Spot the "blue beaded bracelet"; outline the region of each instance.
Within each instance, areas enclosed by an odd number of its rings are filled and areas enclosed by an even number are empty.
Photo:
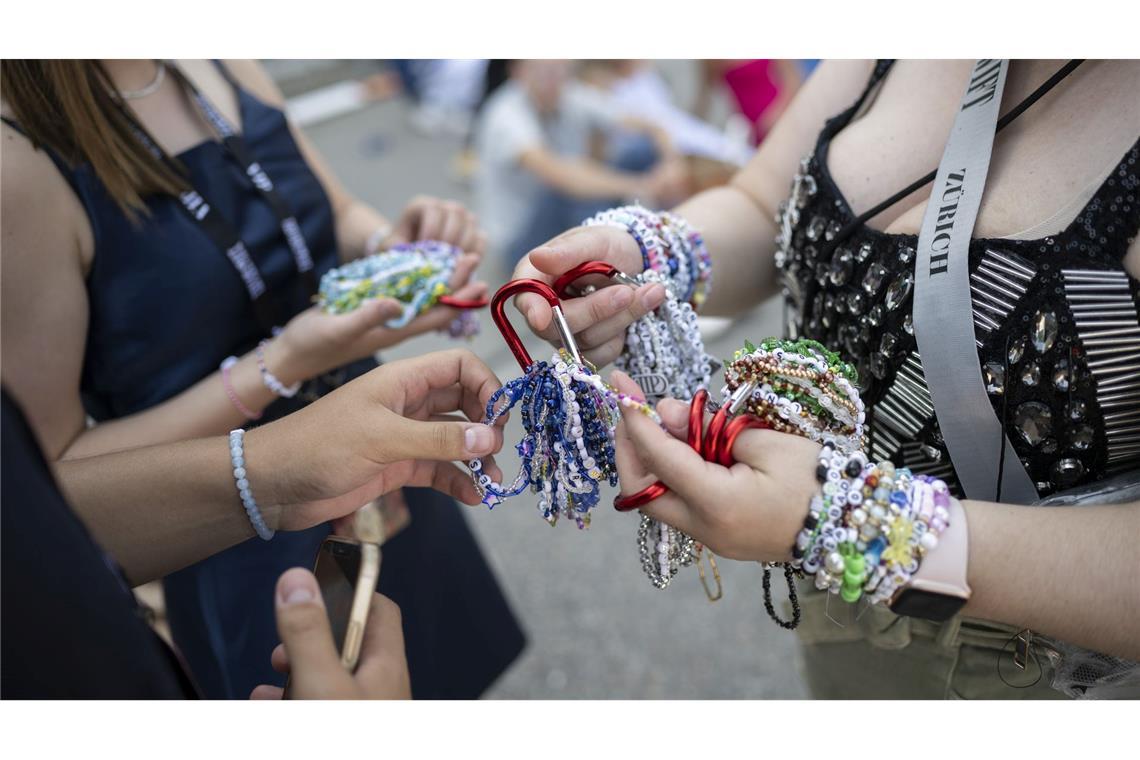
[[[266,525],[250,489],[250,484],[246,476],[243,441],[245,431],[241,429],[235,429],[230,432],[229,444],[234,476],[239,495],[250,522],[258,536],[262,539],[268,541],[274,537],[275,532]]]

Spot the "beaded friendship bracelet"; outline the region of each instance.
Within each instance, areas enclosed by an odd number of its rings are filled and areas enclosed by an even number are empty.
[[[701,237],[683,218],[668,212],[653,212],[637,204],[604,211],[583,223],[623,228],[641,249],[644,269],[636,278],[621,274],[620,280],[635,287],[648,283],[661,283],[667,291],[663,305],[628,326],[624,348],[614,365],[626,373],[644,390],[650,403],[668,397],[687,400],[710,383],[714,362],[707,354],[697,324],[696,308],[705,300],[711,281],[711,260]],[[637,534],[637,544],[641,566],[655,587],[665,589],[682,568],[699,561],[703,548],[689,536],[642,513]],[[598,273],[599,262],[591,262],[566,273],[556,284],[556,290],[586,273]]]
[[[253,496],[245,467],[244,446],[244,430],[239,428],[231,431],[229,435],[229,441],[231,460],[237,490],[249,520],[257,535],[262,539],[268,541],[274,537],[275,531],[268,528],[262,516],[259,508]]]
[[[221,362],[220,369],[222,382],[224,390],[232,405],[244,416],[251,421],[261,419],[262,413],[258,412],[252,410],[241,401],[232,385],[231,376],[231,372],[234,365],[240,360],[235,356],[229,356]]]
[[[264,359],[264,348],[270,341],[262,340],[256,347],[255,353],[263,384],[277,396],[285,398],[294,398],[301,388],[303,384],[299,381],[290,386],[286,386],[274,375],[269,370]]]
[[[813,576],[816,589],[833,593],[852,604],[865,596],[872,605],[887,602],[910,580],[926,553],[938,547],[938,538],[948,526],[952,498],[945,482],[898,468],[889,462],[871,465],[860,451],[847,455],[828,444],[820,451],[817,477],[821,483],[821,492],[814,497],[792,550],[792,565]]]
[[[407,325],[413,319],[439,303],[462,309],[482,308],[486,302],[465,302],[449,299],[450,283],[461,251],[456,247],[437,241],[419,241],[395,246],[387,251],[360,258],[325,273],[321,278],[317,300],[326,313],[341,314],[354,310],[367,300],[389,297],[401,303],[404,312],[385,323],[389,329],[398,329]],[[469,337],[478,332],[478,319],[465,311],[448,326],[451,337]]]

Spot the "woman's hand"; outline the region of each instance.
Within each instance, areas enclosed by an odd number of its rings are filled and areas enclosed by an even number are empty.
[[[636,289],[596,277],[583,279],[580,284],[611,285],[586,296],[564,300],[563,311],[580,348],[595,365],[603,367],[621,354],[627,326],[659,306],[667,296],[661,284],[644,285]],[[561,275],[580,264],[589,261],[605,261],[632,277],[643,270],[642,260],[638,245],[629,234],[618,228],[596,226],[571,229],[528,253],[515,268],[513,279],[532,278],[551,284]],[[545,300],[533,294],[521,294],[516,299],[516,305],[536,334],[557,345],[558,335],[552,323],[553,313]]]
[[[746,430],[737,440],[732,451],[736,462],[730,469],[706,461],[686,444],[690,404],[674,399],[665,399],[656,406],[665,426],[665,431],[642,414],[625,414],[617,432],[617,461],[623,494],[633,493],[660,479],[671,491],[642,508],[642,512],[688,534],[721,556],[740,560],[779,561],[787,559],[811,499],[819,487],[814,475],[819,445],[799,436],[767,430]],[[621,372],[614,372],[612,382],[620,392],[645,397],[638,385]]]
[[[476,215],[457,202],[426,196],[416,196],[407,204],[384,245],[391,245],[422,240],[436,240],[454,245],[466,253],[481,257],[486,250],[487,236],[480,226]]]
[[[358,665],[353,674],[342,667],[318,584],[312,573],[303,568],[294,568],[285,572],[278,581],[275,599],[278,630],[282,641],[273,651],[270,662],[276,671],[291,675],[291,699],[407,699],[411,697],[400,611],[397,605],[380,594],[374,594],[365,628]],[[278,686],[260,685],[253,690],[250,699],[281,699],[284,691]]]
[[[349,514],[374,498],[404,486],[432,487],[470,505],[481,500],[468,473],[451,462],[482,457],[493,478],[501,476],[489,455],[502,448],[502,429],[481,424],[487,400],[501,384],[491,370],[469,351],[456,349],[383,365],[285,418],[248,432],[245,439],[245,465],[252,487],[269,523],[283,530],[299,530]]]
[[[286,385],[314,377],[397,344],[408,338],[430,331],[443,329],[460,314],[459,310],[441,305],[436,305],[401,328],[391,329],[384,324],[402,313],[402,305],[393,299],[382,298],[364,302],[360,307],[346,314],[327,314],[317,305],[293,317],[278,337],[266,347],[266,365]],[[450,284],[453,296],[464,300],[484,298],[489,290],[485,282],[469,282],[480,260],[478,254],[464,253],[459,257]]]

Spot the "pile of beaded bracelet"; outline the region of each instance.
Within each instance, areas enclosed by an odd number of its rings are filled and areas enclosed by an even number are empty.
[[[783,340],[768,338],[757,347],[748,342],[725,367],[725,387],[722,392],[725,401],[742,398],[742,408],[778,431],[795,434],[824,443],[831,449],[853,456],[863,456],[858,451],[864,444],[865,411],[857,386],[857,373],[854,367],[817,342],[809,340]],[[796,628],[800,619],[800,609],[795,589],[794,574],[801,567],[794,563],[764,563],[763,587],[765,608],[772,620],[786,629]],[[784,620],[776,613],[771,592],[771,569],[782,566],[793,611],[792,619]]]
[[[866,414],[856,386],[857,374],[854,367],[815,341],[803,339],[793,341],[770,338],[757,347],[749,343],[726,365],[724,397],[728,397],[744,384],[753,388],[743,408],[768,422],[776,431],[795,433],[819,442],[830,440],[842,450],[860,448],[863,442]]]
[[[701,235],[690,227],[680,216],[666,212],[653,212],[639,205],[631,205],[606,210],[585,221],[585,226],[602,225],[616,227],[627,231],[640,247],[644,271],[654,271],[672,281],[678,298],[698,308],[704,301],[711,286],[712,271],[711,260]]]
[[[813,578],[817,589],[836,594],[849,603],[866,596],[871,604],[886,602],[915,573],[924,554],[937,546],[939,537],[949,523],[950,491],[943,481],[912,473],[889,462],[872,465],[861,451],[846,453],[829,444],[820,451],[817,475],[822,489],[814,498],[792,551],[792,565]]]
[[[492,315],[525,374],[510,381],[494,393],[487,403],[485,424],[492,424],[512,407],[519,406],[524,438],[515,446],[522,463],[518,474],[508,486],[495,482],[484,470],[480,458],[466,463],[484,503],[491,507],[529,488],[539,495],[538,509],[545,520],[553,524],[561,517],[574,520],[580,528],[588,527],[591,511],[600,500],[600,483],[617,484],[614,431],[623,410],[634,409],[660,422],[652,406],[610,388],[579,354],[563,318],[554,291],[544,283],[533,280],[515,280],[500,288],[492,300]],[[504,302],[518,292],[536,292],[551,302],[566,347],[557,351],[549,362],[532,360],[505,316]]]
[[[357,259],[325,273],[321,278],[317,300],[327,313],[340,314],[354,310],[367,300],[385,297],[397,300],[403,305],[403,313],[387,322],[386,326],[393,329],[404,327],[414,318],[441,302],[447,303],[450,281],[454,273],[460,250],[448,244],[436,241],[420,241],[395,246],[387,251]],[[448,332],[454,337],[467,337],[478,332],[478,322],[474,315],[464,312],[449,325]],[[455,304],[461,308],[481,306],[485,303]]]

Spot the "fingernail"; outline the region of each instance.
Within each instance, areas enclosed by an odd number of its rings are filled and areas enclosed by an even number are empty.
[[[670,428],[679,428],[687,426],[689,406],[683,402],[676,399],[664,399],[657,405],[657,411],[665,425]]]
[[[612,289],[615,291],[611,297],[611,304],[616,309],[623,309],[629,306],[633,300],[633,292],[629,287],[619,286]]]
[[[664,301],[666,293],[665,288],[659,284],[654,284],[648,290],[641,294],[641,301],[644,307],[648,309],[656,308]]]
[[[480,454],[489,452],[493,446],[495,437],[493,432],[490,427],[481,424],[468,427],[464,433],[465,445],[468,451],[475,454]]]
[[[316,597],[317,590],[315,579],[310,572],[302,573],[286,573],[282,578],[279,594],[280,603],[284,606],[306,603],[313,601]]]

